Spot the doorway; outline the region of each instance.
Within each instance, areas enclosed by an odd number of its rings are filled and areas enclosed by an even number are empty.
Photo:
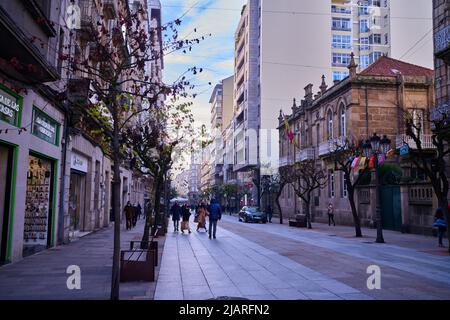
[[[13,169],[13,155],[14,151],[13,148],[6,145],[0,144],[0,264],[6,263],[7,258],[10,214],[11,204],[12,181]]]
[[[72,239],[77,238],[79,233],[84,230],[85,226],[84,220],[85,214],[85,203],[86,181],[86,175],[82,173],[75,170],[71,170],[70,181],[69,207],[70,227],[70,238]]]
[[[382,220],[382,224],[384,229],[397,231],[401,231],[402,217],[401,208],[401,204],[400,187],[396,185],[393,186],[389,185],[387,186],[381,186],[380,194],[381,198]]]

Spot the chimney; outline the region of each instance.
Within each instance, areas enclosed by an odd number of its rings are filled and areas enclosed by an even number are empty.
[[[283,118],[282,109],[280,109],[280,113],[278,119],[280,124],[281,123],[283,122],[281,121],[285,120]]]
[[[349,74],[350,78],[354,78],[356,75],[357,64],[355,62],[354,58],[354,54],[352,51],[351,56],[351,60],[349,66],[348,64]]]
[[[311,84],[309,84],[304,88],[305,92],[305,99],[307,102],[311,102],[313,99],[313,94],[312,90],[313,88],[313,84],[309,83]]]
[[[325,80],[325,77],[326,76],[322,75],[322,82],[320,88],[322,94],[326,91],[327,87]]]
[[[297,109],[298,109],[296,104],[296,100],[295,98],[293,99],[292,112],[293,114],[296,113]]]

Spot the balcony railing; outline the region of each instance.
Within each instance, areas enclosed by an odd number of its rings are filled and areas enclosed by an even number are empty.
[[[314,160],[315,158],[315,152],[314,148],[310,148],[312,147],[303,149],[297,151],[296,155],[297,161],[301,161]]]
[[[345,147],[345,143],[346,139],[345,137],[338,137],[340,138],[331,139],[326,141],[319,144],[319,152],[318,156],[324,156],[335,151],[336,151],[337,148],[341,147]]]
[[[408,145],[410,149],[417,149],[417,145],[415,141],[410,137],[405,134],[400,134],[402,135],[397,135],[396,140],[396,147],[397,149],[406,144]],[[421,145],[422,149],[436,149],[436,147],[433,143],[432,136],[431,134],[424,134],[420,136]]]
[[[285,157],[280,157],[279,160],[279,167],[288,166],[286,165],[291,165],[293,162],[292,158],[289,156],[283,156]]]
[[[352,13],[351,9],[343,7],[332,6],[331,8],[331,12],[336,13],[350,14]]]
[[[450,47],[450,25],[448,25],[434,35],[434,45],[435,43],[434,49],[435,55],[439,57]]]

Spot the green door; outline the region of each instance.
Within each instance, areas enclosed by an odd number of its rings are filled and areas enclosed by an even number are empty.
[[[399,231],[401,230],[402,217],[401,216],[401,210],[400,187],[398,186],[381,186],[381,200],[382,220],[383,228],[385,229]]]

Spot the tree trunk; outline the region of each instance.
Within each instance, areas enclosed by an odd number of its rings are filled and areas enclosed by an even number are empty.
[[[443,197],[439,199],[438,197],[438,201],[439,207],[443,210],[445,218],[447,225],[447,238],[449,243],[448,248],[449,254],[450,252],[450,212],[448,206],[448,201],[446,196]]]
[[[280,224],[283,224],[283,216],[281,206],[279,200],[280,195],[281,197],[281,193],[278,193],[276,196],[276,201],[275,201],[278,208],[280,219]]]
[[[312,229],[311,221],[310,208],[310,201],[311,197],[309,193],[308,192],[306,199],[308,201],[305,201],[306,209],[307,229]]]
[[[356,237],[362,237],[362,234],[360,220],[357,210],[354,198],[354,189],[350,188],[348,188],[348,198],[351,208],[354,224],[355,229]]]
[[[114,173],[113,174],[113,201],[114,231],[114,240],[113,259],[112,272],[111,291],[110,300],[119,300],[120,284],[120,255],[121,251],[120,234],[121,223],[120,196],[121,179],[120,174],[120,156],[119,135],[119,131],[117,121],[114,121],[113,150],[112,149],[114,165],[113,166]]]

